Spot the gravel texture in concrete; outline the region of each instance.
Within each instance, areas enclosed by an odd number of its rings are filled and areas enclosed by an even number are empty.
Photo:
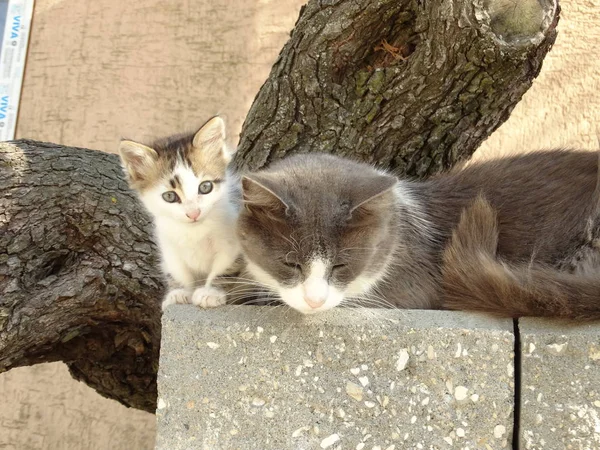
[[[204,311],[184,304],[167,308],[163,318],[163,332],[159,374],[158,425],[157,449],[184,449],[374,449],[387,450],[411,448],[502,449],[511,446],[514,394],[513,337],[511,321],[458,312],[343,309],[308,317],[283,308],[239,306]]]
[[[521,371],[520,449],[600,449],[600,330],[597,324],[572,325],[540,319],[520,319],[519,324],[522,354]]]

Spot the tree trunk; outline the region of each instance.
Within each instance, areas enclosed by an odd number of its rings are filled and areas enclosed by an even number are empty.
[[[379,0],[321,0],[309,2],[301,11],[297,24],[274,66],[268,79],[259,92],[243,126],[237,158],[238,167],[254,170],[288,154],[310,151],[318,151],[353,157],[412,177],[423,177],[449,167],[470,156],[489,135],[506,120],[541,69],[543,59],[555,40],[559,9],[556,0]]]
[[[291,152],[324,151],[361,159],[414,176],[425,176],[465,158],[507,117],[540,70],[543,58],[555,40],[559,6],[549,0],[431,0],[426,2],[418,0],[311,0],[302,10],[296,28],[259,93],[244,125],[236,163],[242,169],[257,169]],[[157,251],[151,239],[151,222],[124,181],[116,155],[29,141],[0,144],[0,371],[41,362],[63,360],[74,377],[126,405],[153,412],[156,400],[156,377],[160,338],[160,301],[164,289],[157,262]]]

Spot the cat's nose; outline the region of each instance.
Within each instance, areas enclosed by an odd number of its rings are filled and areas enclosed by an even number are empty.
[[[317,279],[309,279],[305,283],[303,287],[304,294],[303,297],[305,302],[313,309],[319,308],[324,305],[327,299],[328,295],[328,286],[326,280]]]
[[[319,308],[319,307],[323,306],[326,300],[326,296],[313,297],[309,297],[305,295],[304,297],[304,301],[313,309]]]
[[[186,212],[186,216],[192,220],[197,220],[200,215],[200,211],[199,209],[195,209]]]

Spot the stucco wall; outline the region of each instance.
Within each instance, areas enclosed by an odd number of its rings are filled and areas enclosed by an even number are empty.
[[[83,1],[77,0],[37,0],[34,15],[34,24],[23,91],[17,135],[114,152],[120,137],[145,140],[197,127],[209,116],[218,113],[225,115],[231,128],[233,144],[246,112],[292,28],[304,0],[229,0],[224,2],[183,0],[172,1],[148,0],[133,2],[110,0]]]
[[[37,0],[17,132],[19,136],[109,151],[114,151],[120,136],[147,139],[198,126],[207,116],[216,113],[225,114],[233,131],[231,139],[234,144],[244,116],[294,23],[303,0],[231,0],[224,2],[182,0],[166,2],[155,0],[128,2],[112,0]],[[596,147],[600,109],[600,61],[596,56],[600,43],[600,3],[596,1],[564,0],[557,44],[546,59],[542,73],[508,121],[481,148],[477,157],[562,145],[590,148]],[[0,449],[144,449],[153,447],[154,419],[152,415],[128,409],[100,397],[87,387],[72,380],[63,365],[58,363],[14,370],[0,376]]]
[[[62,362],[15,369],[0,376],[0,450],[18,450],[59,449],[63,450],[89,449],[132,450],[153,448],[155,436],[155,423],[154,416],[143,412],[125,408],[113,401],[101,397],[86,385],[75,381],[70,376],[67,368]]]
[[[561,5],[562,10],[558,37],[554,47],[545,59],[541,73],[523,99],[516,107],[510,117],[478,150],[476,157],[487,157],[500,154],[507,154],[543,148],[574,147],[597,149],[600,136],[600,61],[597,56],[600,43],[600,2],[596,0],[562,0]]]

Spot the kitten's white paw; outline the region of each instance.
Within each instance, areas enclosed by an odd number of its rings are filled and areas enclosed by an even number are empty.
[[[190,293],[188,290],[179,288],[181,289],[174,289],[168,292],[162,304],[162,310],[164,311],[169,305],[176,304],[186,304],[190,303]]]
[[[196,305],[202,308],[212,308],[224,305],[226,302],[226,293],[222,290],[217,288],[211,287],[202,287],[194,290],[191,300],[192,304]]]

